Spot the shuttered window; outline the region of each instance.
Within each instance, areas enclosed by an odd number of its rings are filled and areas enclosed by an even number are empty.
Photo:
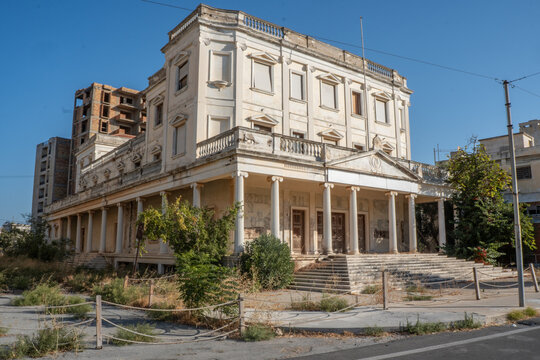
[[[292,98],[300,100],[305,100],[304,89],[304,77],[302,74],[296,73],[292,73],[291,76],[291,98]]]
[[[336,86],[332,84],[324,82],[321,82],[321,105],[329,108],[336,109]]]
[[[265,64],[255,61],[253,65],[253,87],[268,92],[272,92],[272,77],[271,71],[272,69],[270,65]]]

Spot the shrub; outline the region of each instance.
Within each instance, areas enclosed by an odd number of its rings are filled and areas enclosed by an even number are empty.
[[[507,320],[512,321],[518,321],[529,317],[533,317],[537,315],[539,313],[534,308],[528,307],[526,309],[520,310],[516,310],[509,312],[506,316]]]
[[[246,274],[259,286],[263,289],[278,289],[286,287],[293,280],[294,263],[291,259],[290,253],[290,249],[287,244],[283,243],[278,239],[272,235],[265,234],[258,237],[258,238],[247,244],[245,251],[241,257],[241,271]]]
[[[309,295],[304,295],[300,301],[291,301],[291,308],[292,310],[303,311],[316,311],[320,310],[320,304],[316,303],[311,300],[311,296],[308,294]]]
[[[131,330],[118,329],[114,335],[114,337],[121,340],[112,339],[112,343],[119,346],[129,345],[133,344],[128,341],[145,342],[159,342],[159,340],[151,336],[155,335],[154,331],[156,327],[150,324],[139,323],[135,325],[131,325],[123,326],[127,329]],[[132,331],[139,333],[145,335],[140,335],[133,332]],[[150,336],[144,336],[149,334]],[[129,340],[127,341],[121,341],[123,340]]]
[[[152,319],[158,321],[174,321],[181,318],[181,312],[159,311],[148,311],[147,316]],[[156,303],[151,306],[152,309],[175,309],[176,306],[174,304],[166,303]]]
[[[364,334],[367,336],[380,337],[384,335],[385,333],[385,331],[381,328],[377,326],[372,326],[374,327],[369,327],[364,330]]]
[[[0,354],[0,358],[11,359],[25,357],[30,357],[35,358],[59,352],[70,351],[77,351],[82,350],[81,342],[83,335],[74,329],[68,329],[61,327],[48,327],[37,331],[37,335],[31,336],[19,336],[16,342]]]
[[[441,322],[434,322],[422,323],[418,318],[415,324],[410,323],[407,319],[407,325],[402,329],[402,332],[415,335],[422,335],[426,334],[439,332],[443,331],[447,329],[447,325]]]
[[[361,292],[363,294],[375,294],[381,289],[380,285],[366,285]]]
[[[20,298],[15,298],[13,301],[13,305],[18,306],[36,306],[40,305],[49,306],[54,306],[71,305],[83,303],[85,301],[81,297],[75,296],[67,296],[61,293],[59,286],[52,286],[45,284],[41,284],[32,290],[25,291]],[[79,316],[84,316],[93,309],[90,305],[86,304],[85,305],[62,308],[56,308],[46,309],[47,313],[54,314],[63,314],[67,313]]]
[[[269,340],[275,337],[275,333],[271,327],[264,325],[256,324],[258,325],[251,325],[246,328],[244,332],[243,337],[244,341],[250,342],[261,341]]]
[[[110,283],[94,286],[93,291],[93,296],[101,295],[103,300],[125,305],[134,305],[142,298],[148,294],[148,289],[144,286],[129,286],[124,289],[124,281],[120,278],[115,278]]]
[[[531,307],[527,307],[527,308],[523,310],[524,315],[526,315],[528,317],[533,317],[537,316],[538,312],[537,310]]]
[[[404,300],[409,301],[428,301],[433,299],[433,296],[429,295],[413,294],[407,294],[407,295],[404,299]]]
[[[481,323],[474,321],[474,317],[473,315],[469,316],[466,312],[463,319],[465,320],[461,320],[454,322],[452,322],[449,326],[450,330],[455,330],[474,329],[479,328],[483,325]]]
[[[323,295],[323,297],[320,302],[320,308],[322,311],[329,312],[334,312],[342,310],[348,307],[349,305],[348,301],[346,299],[337,297],[327,297]]]

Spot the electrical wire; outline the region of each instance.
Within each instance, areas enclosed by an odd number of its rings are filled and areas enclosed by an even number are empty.
[[[540,74],[540,72],[537,72],[524,76],[521,77],[510,81],[508,82],[511,83],[516,82],[521,80],[535,76]]]
[[[175,8],[191,12],[194,10],[174,5],[150,0],[140,0],[143,2],[150,3],[154,4],[168,7]]]
[[[530,95],[540,98],[540,95],[523,88],[517,85],[513,85],[513,87],[518,89],[524,92],[529,94]]]

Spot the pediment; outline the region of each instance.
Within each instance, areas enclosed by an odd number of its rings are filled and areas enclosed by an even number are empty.
[[[372,95],[377,98],[381,100],[386,101],[392,100],[392,96],[389,94],[383,91],[380,91],[373,94]]]
[[[338,159],[328,162],[327,166],[338,169],[356,172],[360,173],[376,175],[384,177],[404,179],[407,180],[415,181],[419,179],[417,174],[400,164],[380,150],[373,150],[371,151],[346,157],[347,158]]]
[[[258,124],[272,127],[273,126],[277,125],[279,122],[275,119],[269,115],[263,114],[249,117],[247,120]]]
[[[151,154],[154,155],[162,152],[162,149],[160,145],[157,145],[153,146],[151,150]]]
[[[341,140],[344,136],[342,133],[334,129],[326,129],[328,130],[321,131],[318,135],[326,139],[337,141]]]
[[[180,51],[173,59],[173,64],[176,65],[180,65],[183,61],[189,57],[190,53],[189,51]]]
[[[260,61],[273,65],[278,63],[278,59],[272,55],[266,52],[259,52],[255,53],[252,53],[250,56],[252,59]]]
[[[180,114],[175,117],[174,117],[172,121],[170,121],[170,125],[176,127],[183,125],[187,119],[186,115],[182,114]]]
[[[327,74],[324,74],[317,76],[317,78],[324,81],[329,82],[333,84],[337,84],[341,83],[341,79],[339,78],[335,75],[330,73],[325,73]]]

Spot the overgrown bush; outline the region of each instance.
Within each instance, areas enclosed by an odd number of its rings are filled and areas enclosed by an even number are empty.
[[[25,257],[18,257],[0,256],[0,289],[9,290],[27,290],[32,288],[36,285],[42,283],[61,283],[66,273],[65,268],[58,264],[44,262],[34,259],[29,259]]]
[[[372,326],[374,327],[369,327],[364,330],[364,335],[368,336],[379,337],[383,336],[385,333],[385,332],[381,327],[377,326]]]
[[[320,310],[320,303],[315,302],[311,300],[311,296],[312,295],[308,294],[307,295],[303,295],[302,300],[298,301],[292,301],[292,298],[291,301],[291,308],[292,310],[303,311],[316,311]]]
[[[522,320],[529,317],[533,317],[538,315],[538,311],[535,309],[531,307],[527,307],[526,309],[520,310],[516,310],[512,311],[507,314],[507,320],[512,321],[517,321]]]
[[[155,326],[150,324],[140,323],[134,325],[128,325],[124,326],[127,330],[122,329],[118,329],[114,335],[114,337],[121,340],[112,339],[112,343],[116,345],[121,346],[134,344],[128,341],[145,342],[159,342],[159,340],[151,336],[155,335]],[[144,335],[140,335],[131,331],[134,331]],[[150,336],[144,336],[149,334]],[[127,341],[121,341],[123,340],[129,340]]]
[[[257,324],[255,325],[251,325],[247,327],[244,331],[243,337],[244,341],[250,342],[261,341],[269,340],[275,337],[275,333],[271,327],[264,325]]]
[[[453,322],[449,325],[449,329],[453,330],[457,330],[472,329],[480,328],[482,325],[481,323],[474,320],[474,315],[471,314],[470,316],[466,313],[465,312],[464,320],[460,320]]]
[[[290,284],[293,279],[294,263],[291,258],[289,246],[272,235],[264,234],[246,245],[245,251],[241,257],[241,271],[249,277],[261,288],[267,290],[281,289]]]
[[[145,286],[128,286],[124,289],[124,281],[120,278],[116,278],[107,283],[94,286],[93,291],[93,296],[101,295],[103,300],[125,305],[136,305],[138,301],[139,301],[148,294],[148,288]]]
[[[36,358],[60,352],[71,351],[82,351],[82,345],[81,343],[83,335],[76,329],[69,329],[62,327],[48,327],[37,331],[37,335],[29,336],[19,336],[15,343],[0,353],[0,359],[13,359],[27,357]]]
[[[363,294],[375,294],[381,290],[381,286],[379,285],[366,285],[361,292]]]
[[[447,325],[441,322],[432,322],[422,323],[418,318],[416,323],[411,323],[407,320],[406,327],[402,328],[402,332],[415,335],[421,335],[439,332],[447,330]]]
[[[22,296],[14,299],[13,301],[13,305],[18,306],[37,306],[41,305],[54,307],[59,306],[80,304],[84,302],[84,299],[78,296],[67,296],[61,293],[59,286],[53,286],[45,284],[40,284],[33,289],[23,292]],[[92,310],[91,306],[87,304],[83,305],[57,308],[50,308],[45,311],[51,314],[71,314],[82,317]]]
[[[323,295],[323,297],[320,302],[320,307],[322,311],[329,312],[334,312],[342,310],[348,307],[349,305],[348,301],[346,299],[338,297],[330,297]]]

